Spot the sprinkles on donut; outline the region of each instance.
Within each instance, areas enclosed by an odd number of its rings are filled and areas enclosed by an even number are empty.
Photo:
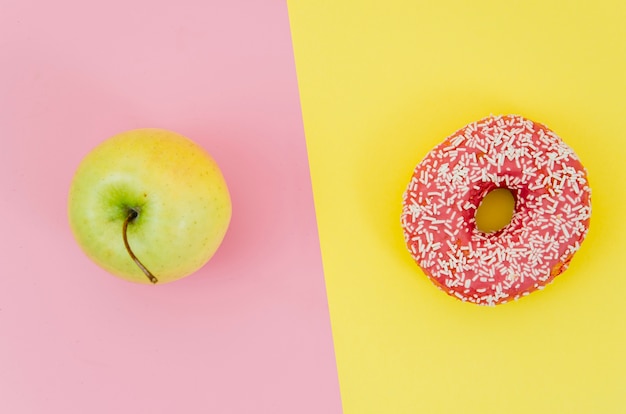
[[[517,115],[489,116],[459,130],[433,149],[416,168],[404,194],[401,221],[406,244],[413,258],[435,285],[453,297],[476,304],[493,306],[517,299],[545,286],[566,269],[587,234],[591,214],[590,191],[586,171],[573,150],[545,126]],[[515,211],[510,223],[498,232],[485,233],[477,229],[475,217],[476,210],[487,193],[498,188],[505,188],[511,191],[515,199]]]

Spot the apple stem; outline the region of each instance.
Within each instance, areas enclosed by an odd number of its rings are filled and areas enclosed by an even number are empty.
[[[130,208],[128,214],[123,224],[123,239],[126,249],[128,253],[132,259],[136,264],[143,272],[153,284],[157,284],[158,280],[141,262],[135,255],[132,250],[128,242],[127,235],[127,230],[128,224],[134,220],[138,217],[138,212],[134,209]]]

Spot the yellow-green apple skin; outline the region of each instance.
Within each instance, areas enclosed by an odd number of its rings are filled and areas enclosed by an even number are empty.
[[[122,228],[131,208],[139,215],[127,225],[128,242],[135,255],[158,280],[159,284],[170,282],[192,274],[203,266],[213,255],[221,244],[231,220],[232,208],[228,188],[218,165],[204,149],[186,137],[170,131],[159,129],[138,129],[119,134],[101,143],[82,160],[72,180],[68,198],[68,214],[70,226],[77,242],[89,258],[109,272],[129,281],[150,284],[150,280],[130,257],[124,245]]]

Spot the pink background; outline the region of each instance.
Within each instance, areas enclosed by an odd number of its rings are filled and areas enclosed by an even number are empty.
[[[284,1],[162,1],[0,0],[0,413],[339,413],[341,408],[286,7]],[[154,287],[130,284],[106,274],[84,256],[71,236],[66,219],[66,197],[72,175],[81,158],[98,143],[117,132],[138,127],[161,127],[181,132],[203,145],[221,165],[232,194],[234,208],[231,229],[216,256],[195,275],[171,284]]]

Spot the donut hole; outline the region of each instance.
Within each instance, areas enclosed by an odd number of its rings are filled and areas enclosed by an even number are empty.
[[[515,208],[515,198],[512,192],[506,188],[497,188],[487,193],[479,205],[475,215],[476,226],[479,231],[486,233],[492,233],[501,230],[511,222]]]

